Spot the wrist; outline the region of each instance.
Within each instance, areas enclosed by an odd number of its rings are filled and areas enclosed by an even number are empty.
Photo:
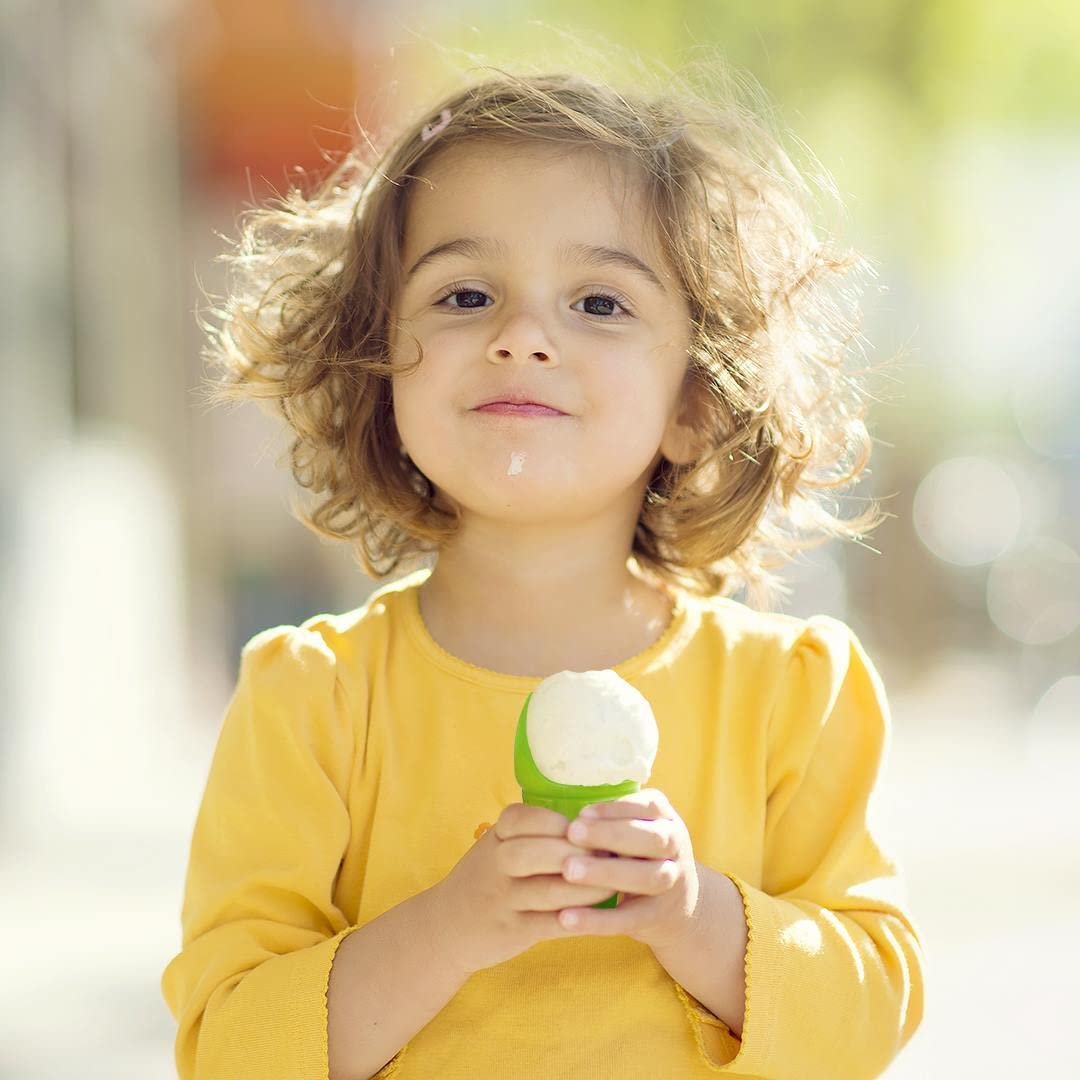
[[[695,920],[696,925],[671,945],[652,951],[671,977],[725,1024],[736,1037],[741,1039],[745,1017],[747,928],[741,892],[728,875],[699,864],[701,891],[700,917]]]
[[[461,950],[462,935],[456,923],[450,901],[440,881],[412,898],[418,902],[416,931],[426,937],[433,962],[449,976],[464,982],[473,972]]]
[[[699,941],[715,908],[714,902],[716,882],[709,877],[716,873],[695,860],[698,880],[698,891],[693,912],[687,918],[680,934],[664,942],[650,943],[650,947],[656,957],[693,954],[699,946]]]

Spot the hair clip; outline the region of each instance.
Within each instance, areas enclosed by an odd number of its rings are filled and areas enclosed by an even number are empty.
[[[445,128],[448,124],[451,118],[451,110],[448,108],[444,108],[441,113],[438,121],[424,126],[421,132],[420,137],[422,141],[426,142]]]

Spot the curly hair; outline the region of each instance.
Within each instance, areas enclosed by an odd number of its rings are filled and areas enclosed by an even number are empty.
[[[459,511],[439,505],[433,485],[403,452],[393,416],[389,350],[409,193],[425,167],[453,146],[532,143],[590,149],[632,168],[643,178],[645,200],[690,308],[693,331],[685,386],[696,396],[700,453],[687,464],[659,461],[645,493],[630,557],[644,577],[707,597],[744,592],[747,603],[763,608],[789,589],[771,570],[834,536],[858,540],[888,516],[874,504],[854,520],[840,518],[832,494],[854,483],[869,464],[871,440],[865,425],[864,388],[844,363],[860,320],[858,276],[874,272],[864,256],[819,239],[812,224],[811,190],[772,128],[767,107],[743,104],[734,89],[748,87],[758,100],[765,95],[745,72],[731,77],[716,59],[659,76],[651,91],[572,73],[512,73],[498,66],[413,116],[385,146],[359,138],[308,195],[296,187],[241,214],[241,237],[219,258],[232,270],[230,287],[203,355],[222,375],[207,385],[212,404],[249,399],[290,426],[292,474],[300,486],[326,497],[310,512],[294,502],[293,511],[315,534],[351,543],[366,573],[378,580],[422,562],[456,534]],[[693,84],[699,70],[708,78],[702,89]]]

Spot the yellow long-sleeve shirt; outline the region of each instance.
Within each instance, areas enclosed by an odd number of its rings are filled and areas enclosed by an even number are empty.
[[[879,1075],[909,1039],[922,1019],[924,959],[896,863],[880,846],[867,810],[888,743],[891,720],[879,677],[852,631],[838,619],[757,612],[731,599],[678,596],[670,625],[650,648],[613,668],[652,704],[661,739],[649,786],[664,790],[689,828],[697,861],[730,877],[743,897],[749,932],[745,969],[746,1011],[741,1040],[669,976],[648,947],[624,935],[554,938],[471,976],[444,1008],[377,1074],[380,1080],[683,1080],[715,1074],[771,1080],[859,1080]],[[417,589],[429,572],[425,568],[379,588],[356,610],[265,630],[245,644],[235,691],[225,713],[191,840],[182,912],[182,948],[163,971],[161,990],[178,1026],[175,1051],[180,1080],[317,1080],[328,1076],[326,990],[334,953],[345,935],[443,878],[507,804],[522,801],[513,773],[513,742],[520,705],[540,679],[491,672],[447,653],[429,634],[420,615]]]

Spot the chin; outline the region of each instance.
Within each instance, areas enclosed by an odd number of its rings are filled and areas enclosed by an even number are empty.
[[[478,488],[445,497],[460,509],[462,513],[515,525],[537,527],[557,523],[560,519],[575,520],[595,513],[597,502],[579,489],[567,489],[564,485],[539,483],[535,481],[520,482],[520,477],[492,478],[482,489]]]

